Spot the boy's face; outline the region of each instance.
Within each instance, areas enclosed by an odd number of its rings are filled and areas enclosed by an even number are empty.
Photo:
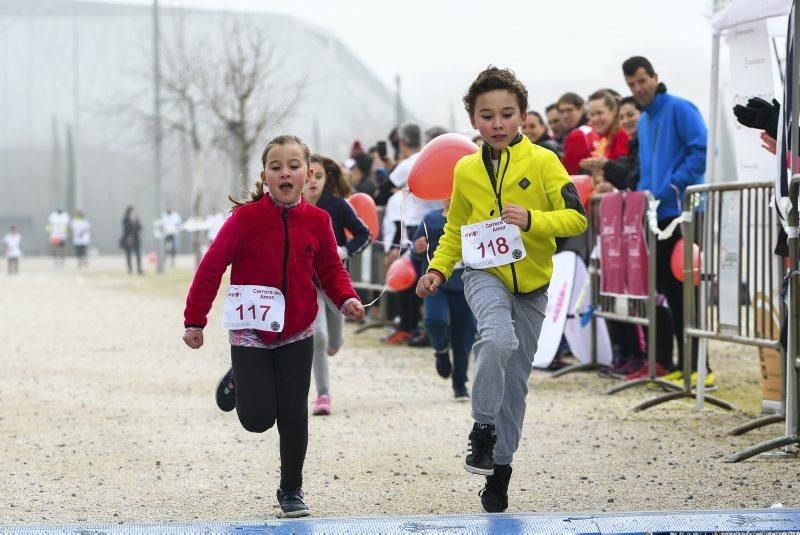
[[[472,127],[478,130],[483,138],[494,150],[499,151],[505,149],[518,133],[519,129],[523,124],[527,116],[527,112],[521,112],[516,96],[512,91],[504,89],[498,89],[482,93],[477,96],[473,115],[470,119]]]

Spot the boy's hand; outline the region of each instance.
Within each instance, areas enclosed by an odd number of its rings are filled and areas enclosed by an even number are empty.
[[[512,224],[524,229],[529,227],[529,213],[525,208],[511,204],[507,204],[502,211],[501,216],[503,221],[508,224]]]
[[[361,321],[364,317],[364,312],[365,312],[363,304],[354,300],[347,304],[344,310],[344,315],[348,318],[355,321]]]
[[[437,292],[439,287],[444,281],[441,275],[435,272],[431,272],[424,275],[419,279],[416,290],[416,294],[421,298],[429,297]]]
[[[427,250],[428,244],[427,238],[423,235],[414,242],[414,249],[415,253],[422,254]]]
[[[203,330],[185,330],[183,337],[183,341],[187,344],[186,345],[193,349],[199,349],[203,344]]]

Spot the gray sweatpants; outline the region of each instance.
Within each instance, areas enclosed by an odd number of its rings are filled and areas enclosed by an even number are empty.
[[[467,301],[477,320],[479,339],[473,346],[476,361],[472,389],[472,416],[475,421],[482,424],[494,424],[497,436],[494,457],[496,464],[510,464],[519,445],[526,407],[526,397],[528,390],[528,381],[547,305],[547,294],[545,290],[537,291],[526,294],[512,294],[495,275],[480,270],[466,269],[462,277]]]
[[[329,395],[330,384],[327,349],[338,350],[343,344],[343,337],[344,317],[331,301],[327,298],[322,290],[317,288],[318,313],[315,320],[314,351],[312,368],[318,395]]]

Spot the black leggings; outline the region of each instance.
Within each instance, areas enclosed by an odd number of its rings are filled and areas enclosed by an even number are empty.
[[[684,340],[683,293],[683,283],[675,278],[671,270],[670,259],[675,244],[682,236],[681,230],[678,226],[670,238],[657,241],[657,253],[656,282],[657,290],[667,298],[671,321],[671,325],[678,351],[678,360],[677,369],[682,370],[685,355]],[[697,371],[698,353],[698,339],[693,337],[691,343],[691,357],[692,371]],[[657,331],[659,339],[663,339],[663,329],[667,327],[660,315],[657,319]],[[658,222],[659,228],[664,229],[674,218],[667,218]],[[707,371],[711,366],[707,364]]]
[[[308,410],[307,405],[313,357],[313,337],[273,349],[268,349],[232,346],[231,353],[235,384],[237,414],[243,427],[250,432],[261,433],[272,427],[277,422],[280,442],[281,475],[280,488],[289,491],[302,486],[302,473],[308,442]]]

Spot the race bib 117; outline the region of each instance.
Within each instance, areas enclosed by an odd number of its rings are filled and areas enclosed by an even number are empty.
[[[280,290],[272,287],[253,285],[230,285],[226,294],[223,321],[223,327],[228,330],[251,329],[272,332],[281,332],[284,326],[285,300],[284,296]]]

